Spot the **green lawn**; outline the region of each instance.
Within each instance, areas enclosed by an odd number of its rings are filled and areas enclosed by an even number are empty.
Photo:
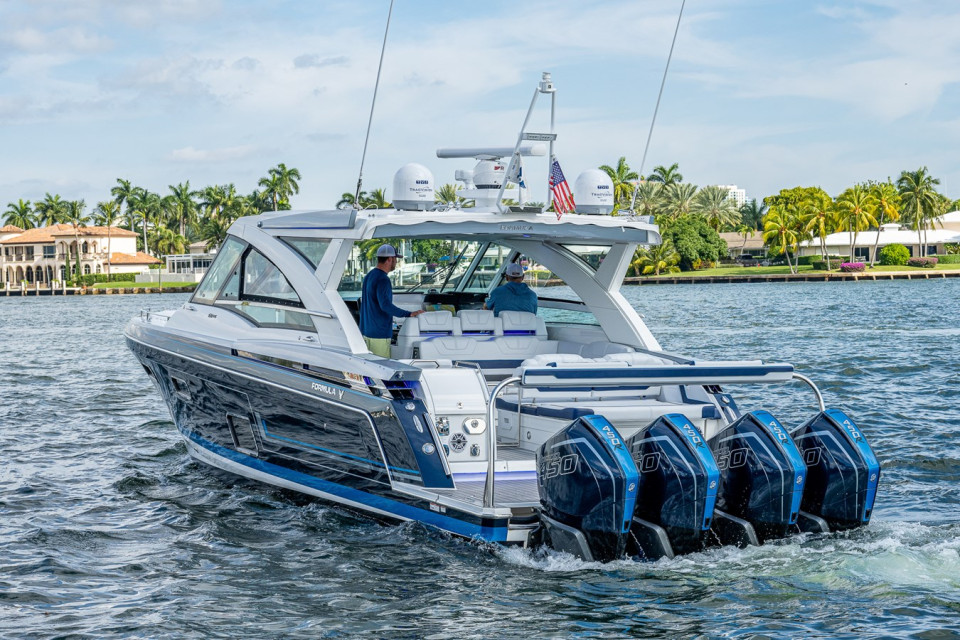
[[[158,288],[158,282],[144,283],[138,283],[131,281],[121,281],[119,282],[97,283],[90,288],[102,289],[131,288]],[[169,283],[161,282],[162,288],[173,288],[186,287],[195,288],[196,285],[192,283]]]

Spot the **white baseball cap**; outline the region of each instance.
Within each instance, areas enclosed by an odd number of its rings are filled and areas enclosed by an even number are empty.
[[[516,263],[512,263],[506,266],[505,273],[506,276],[515,278],[519,277],[523,277],[524,274],[522,266]]]
[[[397,253],[395,249],[392,245],[388,244],[384,244],[379,247],[376,254],[378,258],[385,257],[396,257]]]

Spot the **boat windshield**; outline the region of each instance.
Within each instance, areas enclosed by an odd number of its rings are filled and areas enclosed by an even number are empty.
[[[489,285],[504,259],[513,253],[510,249],[503,247],[491,250],[495,245],[472,241],[455,241],[443,239],[376,239],[356,243],[347,262],[338,290],[342,294],[360,293],[363,278],[376,264],[376,249],[385,242],[395,246],[401,257],[396,268],[389,275],[395,293],[410,293],[431,291],[444,292],[456,290],[479,254],[483,252],[480,269],[489,276],[485,279],[476,273],[472,274],[468,286],[480,292],[486,291],[484,282]]]

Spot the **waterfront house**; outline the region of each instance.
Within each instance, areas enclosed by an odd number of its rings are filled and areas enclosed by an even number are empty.
[[[729,258],[735,258],[742,256],[762,257],[766,256],[767,250],[764,244],[761,231],[753,230],[744,235],[739,232],[726,232],[718,234],[726,242]]]
[[[81,272],[85,275],[107,273],[109,264],[110,273],[138,273],[161,261],[137,250],[137,233],[117,227],[110,228],[94,226],[75,228],[69,224],[56,224],[45,227],[23,230],[10,226],[0,228],[0,286],[9,283],[12,287],[21,283],[49,285],[53,280],[65,280],[68,272],[72,273],[79,255]]]
[[[897,223],[884,224],[878,229],[857,232],[853,260],[869,262],[875,245],[878,251],[889,244],[900,244],[906,247],[911,256],[930,255],[941,255],[946,253],[946,244],[960,244],[960,211],[954,211],[937,218],[929,229],[919,232]],[[847,256],[850,252],[852,232],[840,232],[826,235],[825,243],[828,254]],[[800,243],[799,255],[821,255],[821,246],[819,237]],[[920,251],[925,241],[926,251]]]

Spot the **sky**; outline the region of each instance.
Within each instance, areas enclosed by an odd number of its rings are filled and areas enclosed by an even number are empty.
[[[96,206],[120,177],[159,193],[188,179],[193,188],[230,183],[246,194],[279,162],[303,174],[294,208],[332,208],[342,193],[355,190],[389,3],[383,0],[0,0],[0,208],[19,199],[38,201],[48,192]],[[868,0],[812,1],[755,0],[687,0],[644,172],[677,162],[685,180],[699,185],[735,183],[756,199],[796,186],[821,186],[834,196],[857,181],[895,179],[902,171],[927,166],[946,196],[960,196],[960,3],[953,1]],[[455,170],[472,168],[473,160],[437,160],[437,147],[513,145],[541,73],[549,70],[557,87],[557,155],[571,184],[580,172],[624,158],[638,171],[681,1],[588,0],[452,2],[437,0],[395,0],[364,173],[364,189],[385,188],[390,198],[394,172],[409,161],[426,165],[438,184],[453,183]],[[546,163],[532,158],[523,167],[534,200],[546,200]],[[542,132],[549,128],[549,103],[541,98],[529,129]]]

